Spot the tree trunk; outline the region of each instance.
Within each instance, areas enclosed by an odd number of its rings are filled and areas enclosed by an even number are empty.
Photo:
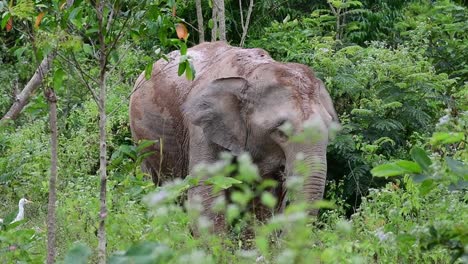
[[[107,49],[105,39],[105,30],[103,22],[104,7],[105,1],[101,0],[97,5],[98,29],[100,49],[100,55],[99,60],[100,64],[99,85],[99,125],[100,139],[99,143],[100,147],[100,208],[99,217],[98,242],[98,256],[100,264],[106,264],[106,238],[105,221],[107,214],[106,198],[107,194],[106,192],[107,178],[107,161],[106,138],[106,83],[106,79]]]
[[[45,76],[49,71],[51,67],[52,62],[55,57],[56,53],[55,52],[51,52],[44,58],[39,66],[36,70],[34,74],[25,87],[21,92],[15,99],[15,101],[6,114],[2,118],[0,121],[15,120],[19,115],[22,110],[26,105],[31,95],[41,84]]]
[[[195,0],[197,17],[197,21],[199,34],[199,43],[201,43],[205,41],[204,36],[204,31],[203,16],[202,11],[201,0]]]
[[[57,169],[57,137],[58,139],[57,130],[57,106],[56,108],[57,99],[55,93],[53,89],[49,88],[50,89],[46,89],[44,93],[46,98],[49,103],[50,109],[49,116],[50,120],[51,140],[51,167],[49,183],[49,198],[48,205],[47,228],[47,263],[51,264],[55,263],[56,249],[56,212],[56,191]]]
[[[218,0],[213,0],[212,15],[213,26],[211,32],[211,41],[213,42],[217,40],[218,30],[218,18],[217,5],[216,1]]]
[[[106,198],[107,172],[107,166],[106,134],[106,118],[107,118],[105,110],[106,100],[106,92],[105,75],[105,71],[100,80],[100,98],[99,102],[100,106],[99,115],[100,149],[100,211],[99,216],[100,220],[99,224],[98,235],[99,242],[98,247],[100,263],[106,263],[106,240],[105,221],[107,214]]]
[[[247,34],[250,21],[251,14],[253,9],[254,2],[255,1],[251,0],[250,1],[246,18],[245,25],[243,22],[242,7],[240,11],[241,12],[241,16],[242,30],[243,30],[240,44],[240,47],[243,47]],[[241,0],[239,2],[241,8]]]
[[[225,16],[225,9],[224,0],[216,0],[217,4],[217,14],[219,26],[219,40],[226,41],[226,35]]]

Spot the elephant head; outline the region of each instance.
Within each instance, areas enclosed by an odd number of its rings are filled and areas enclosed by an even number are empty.
[[[330,98],[322,82],[313,76],[312,72],[306,67],[298,64],[286,64],[281,71],[270,78],[264,74],[259,78],[251,78],[233,77],[216,79],[193,89],[184,106],[185,115],[191,124],[201,128],[207,140],[236,155],[242,152],[249,152],[253,160],[257,164],[262,177],[282,170],[287,177],[294,173],[294,163],[298,154],[302,153],[304,162],[311,167],[311,173],[305,180],[303,191],[306,198],[310,201],[321,199],[323,195],[326,176],[326,150],[328,142],[328,133],[331,123],[338,120]],[[290,139],[291,135],[284,132],[283,126],[288,123],[293,135],[302,132],[309,122],[314,124],[314,139],[303,142],[296,142]]]

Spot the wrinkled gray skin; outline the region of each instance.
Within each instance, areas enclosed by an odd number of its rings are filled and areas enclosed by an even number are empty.
[[[308,67],[300,64],[275,62],[263,49],[243,49],[230,46],[222,42],[202,43],[188,50],[188,54],[193,60],[196,76],[195,81],[189,81],[183,76],[177,76],[179,52],[170,53],[170,61],[160,60],[154,64],[151,79],[145,80],[143,73],[136,82],[130,104],[130,118],[132,135],[136,141],[146,139],[161,141],[150,149],[156,153],[144,161],[143,169],[151,174],[155,183],[160,184],[169,177],[183,177],[192,171],[195,165],[203,162],[211,163],[217,160],[221,151],[229,151],[235,155],[249,151],[263,178],[273,178],[281,182],[293,173],[293,164],[297,154],[303,153],[305,162],[313,168],[310,176],[306,178],[303,190],[305,197],[312,202],[322,198],[326,179],[326,150],[330,125],[337,117],[330,98],[323,84]],[[213,212],[211,208],[215,198],[223,193],[212,194],[210,186],[201,184],[189,190],[188,197],[189,201],[197,195],[201,197],[205,215],[214,221],[214,231],[224,230],[224,217]],[[291,123],[294,133],[302,132],[305,122],[313,120],[319,125],[314,128],[320,140],[310,143],[292,143],[278,127],[287,122]],[[284,187],[281,183],[273,192],[281,202],[276,210],[281,211],[284,206]],[[260,218],[266,218],[272,213],[260,210],[256,215]]]

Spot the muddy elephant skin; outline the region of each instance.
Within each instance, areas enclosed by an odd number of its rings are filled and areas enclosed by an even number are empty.
[[[294,63],[283,63],[273,60],[266,51],[259,49],[244,49],[230,46],[223,42],[202,43],[189,49],[188,53],[196,71],[195,79],[191,82],[183,76],[178,76],[179,52],[169,53],[169,61],[159,60],[154,64],[150,79],[146,80],[143,72],[136,82],[130,101],[130,124],[132,134],[136,142],[146,139],[159,141],[149,149],[155,153],[143,162],[142,168],[152,176],[155,183],[160,184],[170,178],[183,177],[191,172],[195,165],[202,162],[209,163],[216,161],[221,151],[228,151],[235,155],[245,152],[249,152],[262,177],[280,180],[292,174],[294,161],[298,154],[302,155],[305,163],[312,167],[311,175],[305,179],[303,194],[310,202],[322,198],[326,179],[326,150],[330,125],[338,120],[330,97],[323,84],[307,66]],[[224,224],[223,216],[215,214],[211,209],[214,199],[223,193],[212,194],[210,186],[202,184],[189,190],[188,195],[189,201],[197,195],[201,197],[205,215],[214,221],[215,230],[221,229]],[[302,132],[305,124],[313,119],[317,135],[323,135],[313,143],[291,142],[279,127],[287,122],[291,124],[293,133]],[[283,201],[284,189],[281,185],[273,191]],[[281,203],[276,210],[281,211],[285,203]]]

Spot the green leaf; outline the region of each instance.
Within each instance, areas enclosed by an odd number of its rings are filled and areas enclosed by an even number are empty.
[[[416,163],[411,161],[404,160],[400,160],[392,163],[384,164],[383,164],[376,167],[371,170],[372,175],[376,177],[388,177],[401,175],[408,174],[416,174],[421,172],[422,171],[420,166]]]
[[[212,29],[214,25],[213,19],[211,19],[208,21],[208,25],[209,29]]]
[[[462,141],[464,138],[464,134],[461,132],[456,133],[450,132],[435,132],[430,140],[431,145],[451,144],[456,143]]]
[[[454,173],[456,175],[462,177],[467,177],[468,175],[468,165],[460,161],[447,157],[445,158],[448,168],[449,166],[450,171]]]
[[[232,223],[235,219],[239,217],[240,213],[240,211],[239,207],[235,204],[229,204],[226,210],[226,216],[229,223]]]
[[[173,252],[170,248],[163,244],[152,242],[146,241],[132,246],[125,254],[112,256],[109,260],[109,264],[115,264],[132,263],[139,264],[162,263],[171,263],[170,261],[173,257]]]
[[[273,196],[270,192],[263,192],[261,196],[261,200],[262,204],[263,204],[271,209],[275,207],[277,202],[277,198]]]
[[[187,47],[186,43],[181,41],[180,48],[180,54],[182,55],[186,55],[187,53]]]
[[[91,54],[93,54],[93,50],[91,45],[85,43],[84,45],[83,43],[83,51],[87,54],[93,55]]]
[[[400,160],[395,162],[396,165],[404,169],[405,170],[409,173],[418,173],[422,172],[422,170],[421,168],[416,162],[404,160]]]
[[[258,187],[259,190],[262,191],[268,188],[276,188],[278,186],[278,182],[276,180],[272,179],[266,179],[261,182],[261,183]]]
[[[134,160],[138,159],[137,158],[137,156],[134,148],[135,148],[134,146],[130,145],[122,145],[119,147],[119,151],[120,151],[129,157],[130,157]]]
[[[421,167],[424,170],[428,170],[428,169],[432,163],[430,159],[426,153],[422,148],[416,146],[412,148],[410,152],[412,159],[418,163]]]
[[[187,80],[193,80],[194,78],[194,76],[192,71],[192,67],[190,67],[190,65],[189,61],[184,62],[189,65],[188,66],[188,68],[186,64],[185,69],[185,73]]]
[[[118,63],[119,61],[119,55],[117,50],[113,50],[110,54],[110,56],[112,60],[113,63]]]
[[[389,163],[387,164],[383,164],[373,168],[370,173],[375,177],[386,177],[397,176],[402,175],[406,173],[406,170],[405,170],[399,166],[393,163]]]
[[[430,192],[436,185],[434,184],[434,180],[430,179],[426,179],[428,180],[423,181],[419,188],[421,194],[424,196]]]
[[[178,71],[178,76],[180,76],[184,73],[186,69],[186,65],[185,60],[184,62],[180,62],[179,64]]]
[[[257,236],[255,239],[255,243],[257,247],[263,254],[267,254],[269,251],[269,246],[271,243],[269,241],[266,236]]]
[[[11,13],[7,12],[3,14],[3,17],[1,21],[1,27],[2,29],[5,28],[6,25],[8,21],[11,16]]]
[[[233,185],[243,183],[235,178],[229,177],[216,176],[206,180],[206,182],[222,189],[227,189],[231,187]]]
[[[91,254],[92,253],[91,249],[84,243],[80,243],[75,245],[68,251],[64,261],[65,263],[76,264],[84,264],[88,263],[88,258]]]
[[[145,70],[145,79],[148,80],[151,78],[153,66],[153,63],[150,63],[146,65]]]
[[[158,141],[152,140],[141,140],[136,148],[137,151],[139,152],[155,144]]]
[[[245,208],[248,204],[252,197],[252,193],[246,192],[246,193],[238,191],[234,191],[231,195],[231,200],[235,203],[244,207]]]
[[[331,201],[325,200],[320,200],[316,201],[312,204],[312,208],[317,209],[335,209],[337,207],[336,204]]]
[[[244,153],[239,156],[237,160],[238,162],[238,175],[236,175],[236,178],[239,179],[244,182],[251,183],[255,181],[256,180],[260,179],[258,168],[253,162],[250,156],[249,155]]]
[[[57,90],[61,88],[62,86],[63,80],[65,76],[65,71],[64,73],[63,69],[59,68],[54,72],[53,79],[53,88]]]
[[[187,61],[188,59],[187,55],[182,55],[181,54],[179,63],[182,63]],[[180,40],[175,40],[178,41]]]
[[[196,76],[196,72],[193,64],[191,61],[188,61],[189,67],[187,68],[190,68],[191,76],[191,78],[186,77],[188,78],[186,79],[193,80],[194,80]]]

